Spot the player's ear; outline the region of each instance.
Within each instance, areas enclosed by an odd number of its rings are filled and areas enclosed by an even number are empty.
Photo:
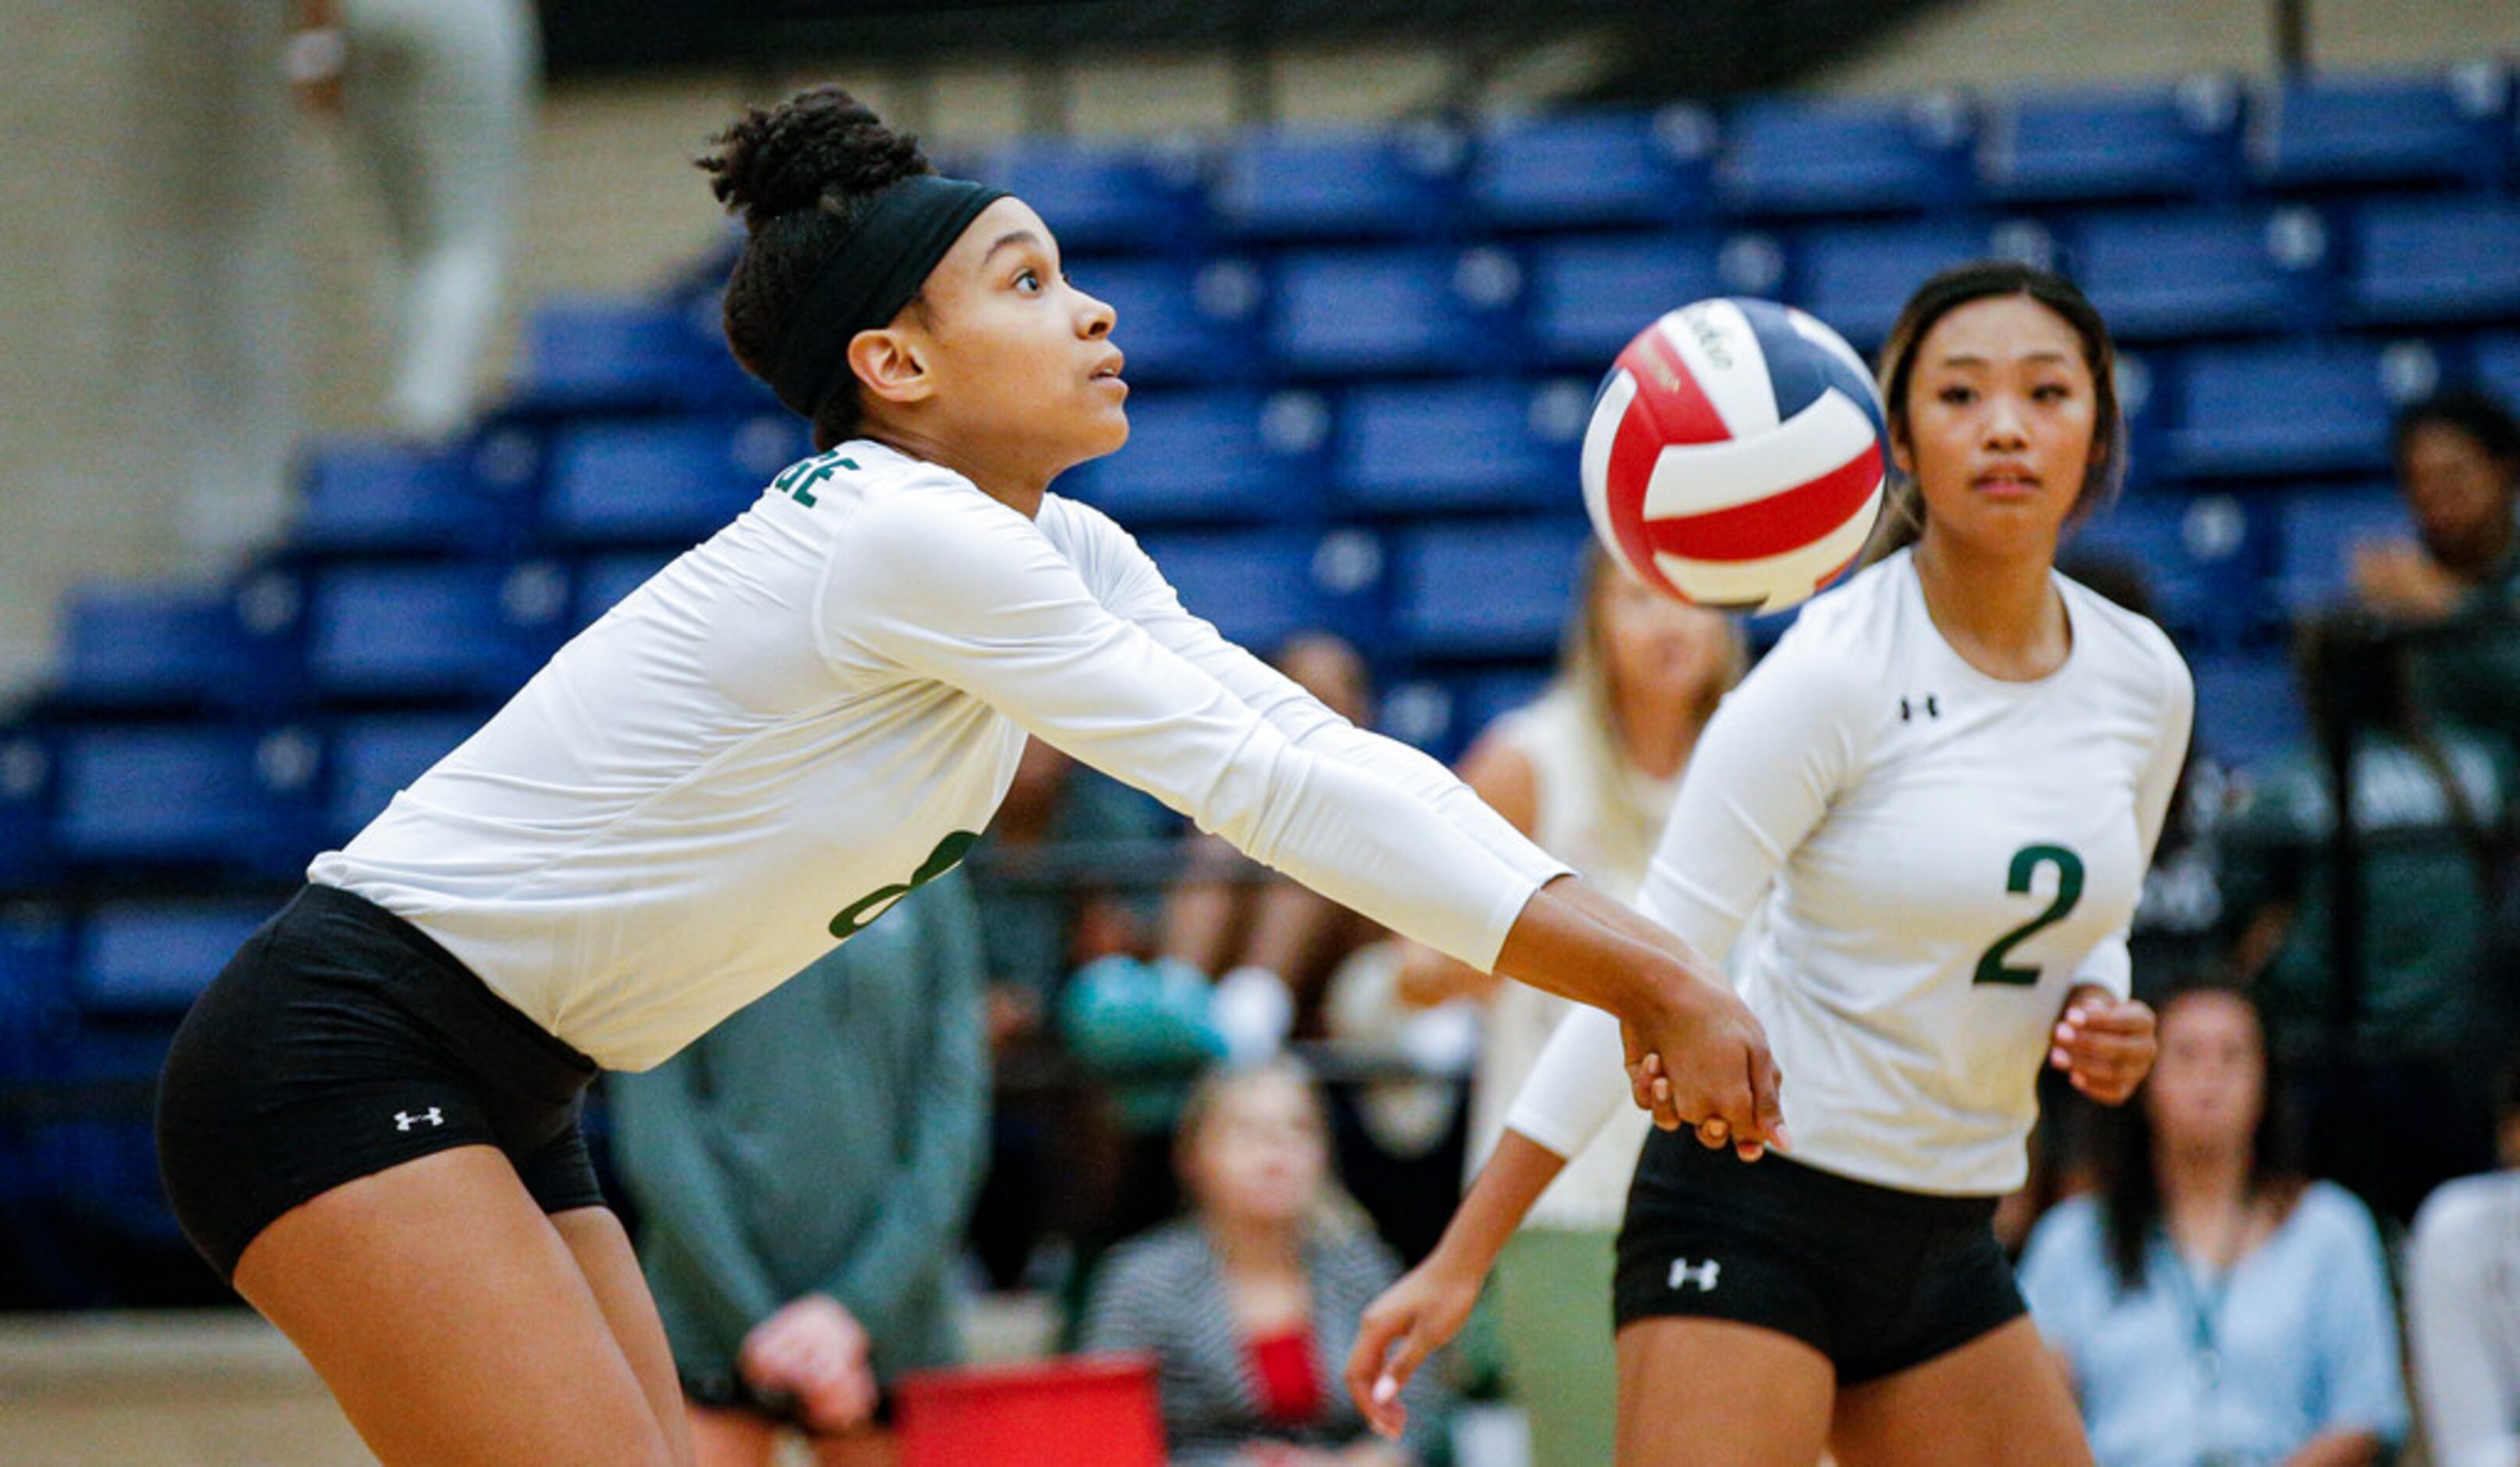
[[[909,404],[931,396],[935,386],[923,343],[910,333],[891,327],[861,331],[850,341],[846,359],[866,393],[894,403]]]
[[[1909,441],[1907,424],[1903,418],[1893,417],[1888,424],[1887,440],[1893,465],[1899,474],[1912,480],[1914,476],[1913,457]]]

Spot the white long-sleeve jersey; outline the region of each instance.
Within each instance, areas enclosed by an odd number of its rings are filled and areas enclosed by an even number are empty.
[[[2124,996],[2131,981],[2126,933],[2187,745],[2194,692],[2184,664],[2158,627],[2058,575],[2073,642],[2064,665],[2035,682],[2001,681],[1969,666],[1933,627],[1910,554],[1901,551],[1817,601],[1718,711],[1694,752],[1638,906],[1730,969],[1776,1053],[1797,1161],[1865,1181],[1925,1193],[1986,1195],[2013,1189],[2026,1173],[2025,1136],[2036,1116],[2035,1081],[2066,990],[2089,982]],[[1568,1156],[1627,1098],[1615,1019],[1580,1008],[1558,1029],[1508,1117],[1508,1125]],[[1753,915],[1764,915],[1744,952],[1732,949]]]
[[[790,468],[736,522],[680,558],[566,646],[483,728],[407,789],[344,848],[318,856],[308,878],[357,893],[415,923],[526,1016],[609,1069],[650,1068],[860,928],[913,886],[952,866],[1004,799],[1027,732],[1149,793],[1266,862],[1395,930],[1485,970],[1535,889],[1567,869],[1533,847],[1432,758],[1354,727],[1188,612],[1137,543],[1099,512],[1053,494],[1030,519],[950,471],[860,439]]]

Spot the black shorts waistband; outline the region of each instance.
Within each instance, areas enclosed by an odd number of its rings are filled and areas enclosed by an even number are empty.
[[[287,932],[320,938],[324,929],[337,923],[359,935],[387,938],[408,951],[427,980],[395,984],[388,998],[417,1018],[474,1044],[494,1043],[500,1052],[482,1057],[508,1081],[562,1101],[578,1093],[599,1071],[597,1064],[498,995],[470,967],[414,924],[368,898],[342,889],[310,882],[297,893],[274,924]]]
[[[1927,1193],[1866,1181],[1796,1161],[1784,1153],[1771,1151],[1756,1162],[1745,1162],[1730,1149],[1708,1149],[1683,1133],[1659,1148],[1648,1146],[1645,1172],[1668,1184],[1687,1185],[1711,1173],[1738,1174],[1743,1184],[1792,1196],[1811,1208],[1891,1219],[1919,1227],[1971,1226],[1991,1220],[2002,1199],[1995,1195]]]

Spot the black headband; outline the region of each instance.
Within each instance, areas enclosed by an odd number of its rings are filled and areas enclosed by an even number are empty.
[[[769,382],[786,405],[810,419],[832,389],[849,372],[846,355],[850,342],[859,332],[888,326],[975,216],[1006,192],[970,181],[919,173],[883,188],[834,248],[790,316]]]

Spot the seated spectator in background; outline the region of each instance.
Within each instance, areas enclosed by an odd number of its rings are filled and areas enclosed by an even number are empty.
[[[2437,1467],[2509,1467],[2520,1462],[2520,1059],[2503,1071],[2497,1099],[2500,1172],[2452,1181],[2435,1192],[2416,1221],[2407,1260],[2409,1352],[2430,1460]]]
[[[1161,1400],[1171,1459],[1179,1467],[1267,1463],[1274,1467],[1399,1467],[1423,1460],[1443,1430],[1433,1369],[1413,1381],[1408,1440],[1394,1444],[1372,1436],[1337,1380],[1366,1306],[1398,1275],[1397,1263],[1344,1203],[1328,1171],[1328,1140],[1321,1097],[1301,1069],[1283,1060],[1212,1073],[1196,1087],[1182,1117],[1178,1156],[1190,1215],[1115,1248],[1095,1276],[1079,1339],[1086,1352],[1144,1351],[1158,1360]]]
[[[2063,1360],[2079,1398],[2096,1460],[2107,1467],[2187,1467],[2217,1462],[2347,1464],[2379,1461],[2405,1435],[2408,1414],[2398,1364],[2397,1333],[2381,1242],[2368,1210],[2340,1187],[2307,1180],[2290,1165],[2258,1015],[2237,988],[2202,986],[2172,993],[2159,1013],[2160,1055],[2136,1103],[2123,1108],[2102,1192],[2063,1202],[2036,1226],[2019,1276],[2036,1324]],[[2401,1128],[2420,1128],[2422,1117],[2397,1117]]]
[[[1631,900],[1641,885],[1689,754],[1724,694],[1742,676],[1747,656],[1738,624],[1723,615],[1664,598],[1617,571],[1598,545],[1586,551],[1577,613],[1567,628],[1555,676],[1538,700],[1497,718],[1462,759],[1463,780],[1517,827],[1614,898]],[[1553,1182],[1499,1260],[1494,1290],[1497,1335],[1509,1394],[1530,1421],[1535,1461],[1608,1462],[1614,1445],[1616,1367],[1608,1310],[1615,1239],[1648,1121],[1642,1111],[1618,1115]],[[1466,999],[1484,1009],[1484,1036],[1473,1087],[1468,1165],[1474,1172],[1498,1139],[1513,1098],[1569,1004],[1558,997],[1472,970],[1412,943],[1399,979],[1404,996],[1421,1005]]]
[[[772,990],[652,1071],[609,1077],[618,1167],[642,1216],[638,1250],[685,1384],[700,1465],[770,1463],[780,1421],[806,1429],[824,1462],[883,1461],[866,1440],[883,1383],[904,1371],[953,1363],[960,1354],[950,1278],[985,1153],[989,1076],[981,1014],[981,966],[976,913],[964,880],[954,875],[928,884],[788,984]]]
[[[2368,637],[2342,619],[2314,623],[2303,630],[2302,681],[2314,727],[2331,728],[2350,715],[2360,877],[2348,894],[2360,906],[2359,979],[2345,991],[2334,941],[2339,886],[2332,846],[2336,820],[2330,756],[2314,740],[2258,767],[2221,831],[2222,880],[2236,974],[2257,984],[2274,1047],[2305,1080],[2315,1171],[2342,1182],[2402,1223],[2438,1181],[2491,1165],[2486,1094],[2499,1018],[2486,963],[2508,849],[2516,773],[2507,744],[2428,715],[2412,694],[2407,643]]]
[[[2520,504],[2520,426],[2502,404],[2484,392],[2454,389],[2408,408],[2396,423],[2392,443],[2400,487],[2413,521],[2415,540],[2358,547],[2353,578],[2361,606],[2390,624],[2437,629],[2418,658],[2419,692],[2441,714],[2520,740],[2520,555],[2515,555],[2514,504]]]

